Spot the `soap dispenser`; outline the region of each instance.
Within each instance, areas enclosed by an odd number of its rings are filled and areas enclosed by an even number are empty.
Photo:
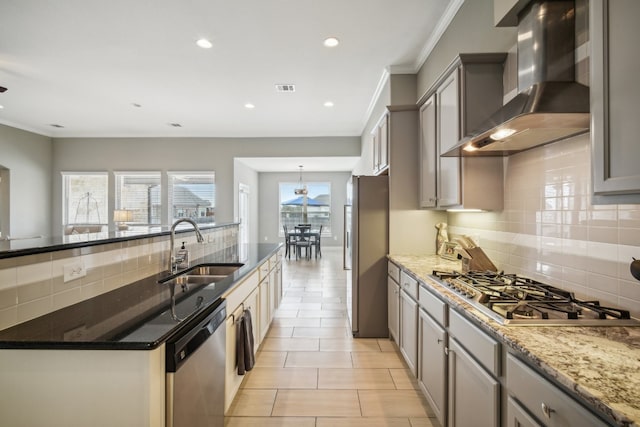
[[[190,267],[189,266],[189,253],[185,246],[186,242],[182,242],[182,247],[178,250],[176,260],[179,269],[180,267],[181,269]]]

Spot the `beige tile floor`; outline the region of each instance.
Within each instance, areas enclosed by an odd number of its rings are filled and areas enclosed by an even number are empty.
[[[283,260],[283,300],[257,356],[255,368],[247,374],[225,420],[225,425],[229,427],[257,426],[334,427],[351,426],[364,427],[440,427],[437,421],[393,342],[387,339],[354,339],[350,333],[345,306],[348,273],[342,269],[342,249],[323,247],[323,258],[308,260]]]

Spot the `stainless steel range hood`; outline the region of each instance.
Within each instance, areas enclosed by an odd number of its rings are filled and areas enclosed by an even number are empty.
[[[590,124],[589,103],[589,88],[575,81],[575,1],[537,0],[528,5],[518,16],[518,94],[475,131],[465,137],[454,148],[441,155],[449,157],[470,156],[504,156],[583,133],[588,132]]]

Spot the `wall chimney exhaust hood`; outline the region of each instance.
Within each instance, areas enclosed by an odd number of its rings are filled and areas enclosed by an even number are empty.
[[[473,156],[505,156],[590,131],[589,88],[575,81],[575,2],[564,0],[535,0],[518,14],[518,94],[493,115],[478,129],[465,137],[454,147],[442,155],[448,157]]]

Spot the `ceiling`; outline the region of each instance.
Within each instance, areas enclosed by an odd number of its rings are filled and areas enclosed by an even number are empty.
[[[182,0],[1,0],[0,5],[0,85],[9,89],[0,95],[0,123],[53,137],[253,137],[360,136],[378,88],[390,71],[415,73],[463,0]],[[295,92],[277,93],[275,84],[294,84]],[[330,36],[337,37],[341,44],[330,49],[322,41]],[[204,37],[214,45],[204,50],[194,43]],[[255,104],[253,109],[244,108],[247,103]],[[329,100],[334,107],[323,106]]]

